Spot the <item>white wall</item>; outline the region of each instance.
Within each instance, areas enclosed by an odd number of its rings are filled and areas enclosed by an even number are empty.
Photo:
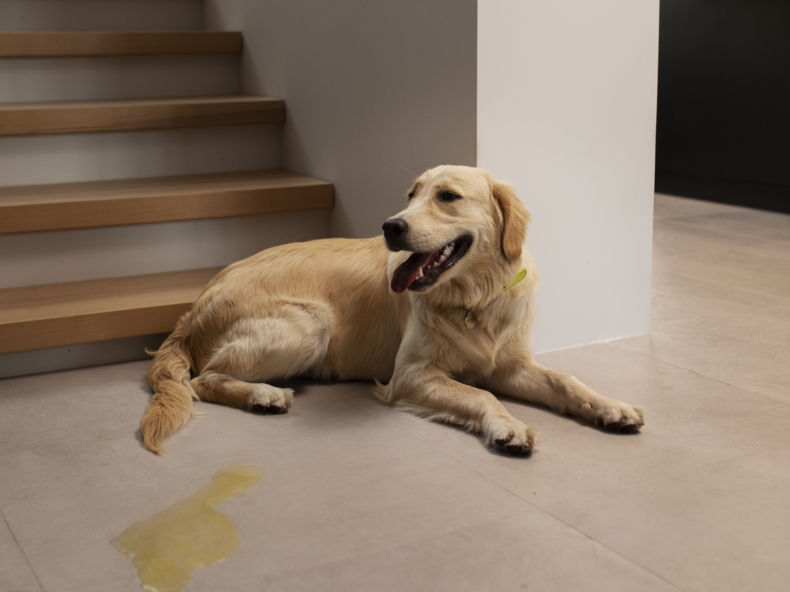
[[[535,256],[541,281],[535,336],[536,350],[549,350],[648,331],[649,321],[653,186],[658,46],[659,0],[478,0],[478,165],[513,183],[534,217],[526,243]]]
[[[287,115],[281,141],[281,163],[285,168],[334,182],[337,204],[330,220],[330,233],[335,236],[372,236],[380,233],[384,220],[404,207],[406,191],[417,174],[439,164],[475,164],[476,44],[476,0],[400,0],[393,2],[362,0],[206,0],[206,28],[243,30],[244,36],[243,87],[247,93],[261,93],[285,99]]]

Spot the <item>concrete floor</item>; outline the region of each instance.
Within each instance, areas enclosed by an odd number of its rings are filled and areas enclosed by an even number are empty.
[[[141,584],[132,563],[108,542],[129,526],[194,492],[219,469],[236,464],[255,464],[266,473],[259,483],[218,507],[236,523],[241,543],[236,554],[219,564],[196,570],[186,590],[337,590],[502,591],[790,590],[790,216],[657,195],[652,329],[651,334],[540,355],[541,363],[575,374],[600,392],[645,407],[648,422],[639,436],[610,435],[541,409],[506,401],[513,415],[542,432],[540,450],[530,458],[511,458],[488,451],[477,438],[451,427],[425,422],[375,403],[366,384],[304,385],[287,416],[259,416],[223,407],[201,404],[202,416],[169,442],[168,454],[158,458],[143,450],[133,434],[150,397],[142,382],[148,363],[138,362],[0,381],[0,591],[137,591]]]

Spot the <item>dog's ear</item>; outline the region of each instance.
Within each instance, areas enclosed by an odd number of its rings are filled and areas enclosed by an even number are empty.
[[[502,249],[505,256],[508,260],[514,260],[520,258],[522,251],[522,247],[526,237],[527,226],[530,220],[530,214],[515,193],[513,186],[508,183],[492,179],[493,197],[501,212],[503,221],[502,228]]]

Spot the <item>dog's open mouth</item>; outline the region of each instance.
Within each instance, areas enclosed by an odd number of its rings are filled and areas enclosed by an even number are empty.
[[[472,243],[472,237],[468,235],[463,235],[437,250],[429,253],[414,253],[394,271],[391,283],[391,290],[396,293],[401,293],[407,290],[419,290],[435,283],[440,275],[446,271],[461,259],[467,252]]]

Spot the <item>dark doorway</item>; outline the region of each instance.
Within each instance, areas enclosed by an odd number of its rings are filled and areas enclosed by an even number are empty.
[[[661,0],[656,171],[656,191],[790,213],[790,0]]]

